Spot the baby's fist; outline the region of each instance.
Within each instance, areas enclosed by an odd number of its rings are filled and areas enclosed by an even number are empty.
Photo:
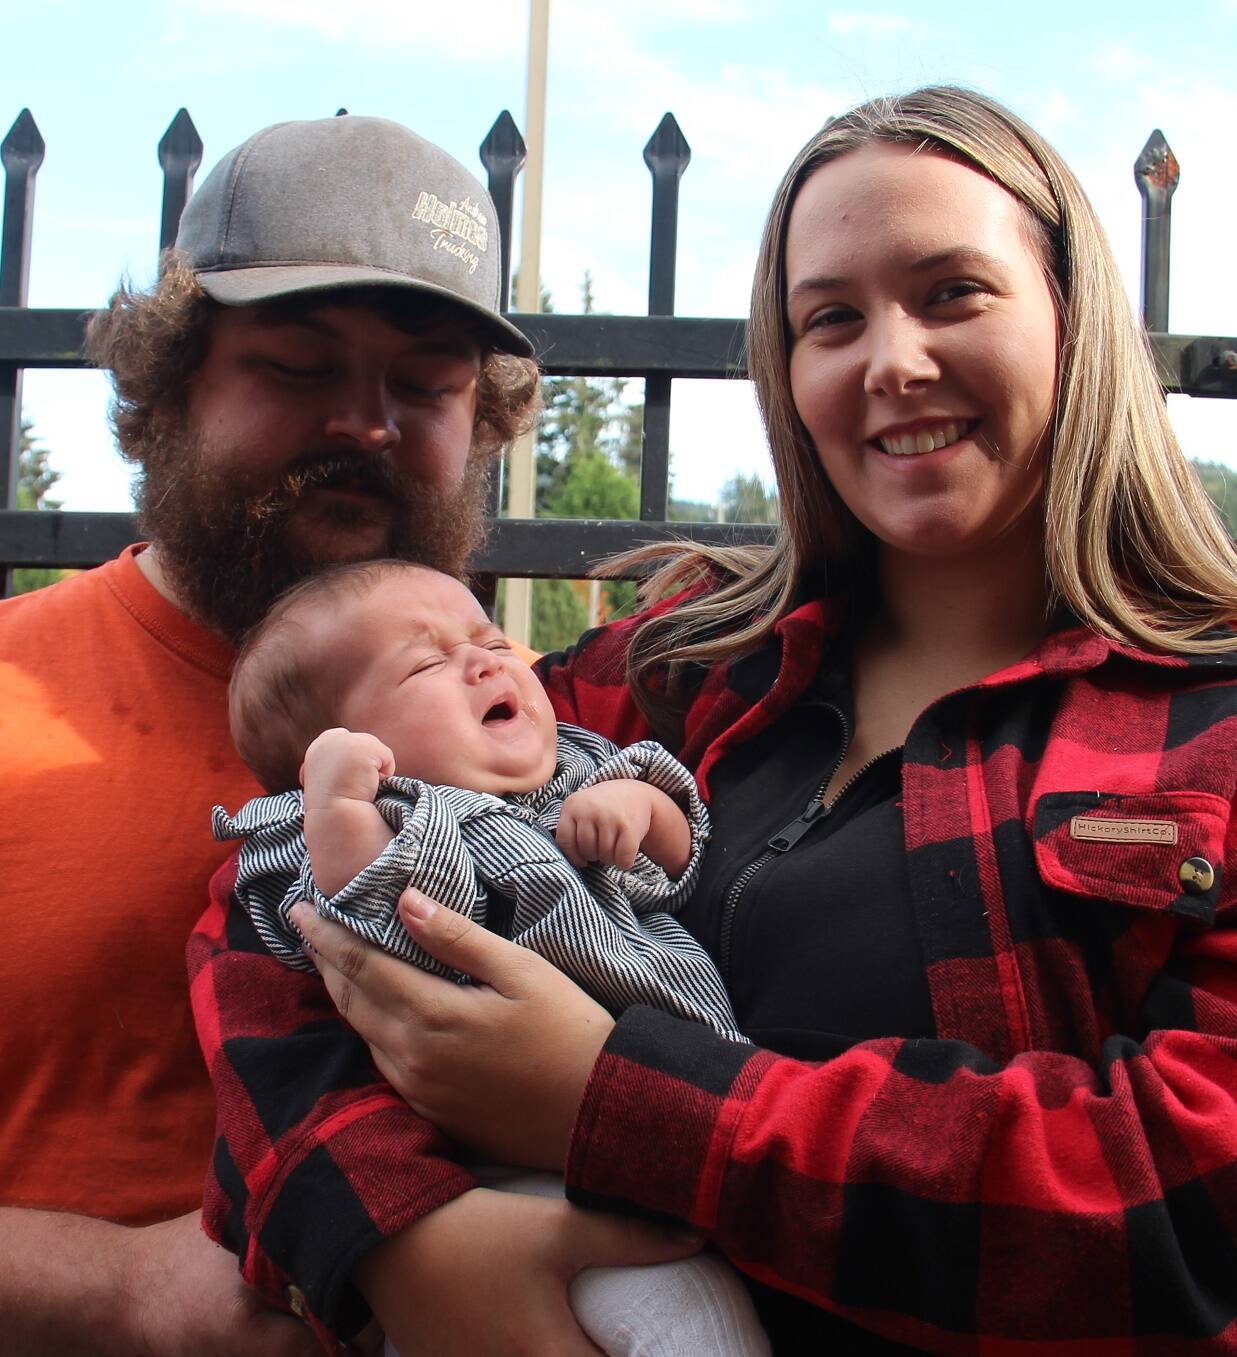
[[[591,861],[627,870],[632,867],[650,826],[652,789],[637,781],[617,780],[597,784],[570,794],[563,803],[556,833],[557,844],[568,859],[579,870]]]
[[[307,749],[301,771],[301,781],[304,788],[306,808],[316,809],[333,799],[342,798],[373,802],[376,795],[380,781],[394,773],[394,755],[387,745],[371,734],[337,727],[325,730],[317,736]]]

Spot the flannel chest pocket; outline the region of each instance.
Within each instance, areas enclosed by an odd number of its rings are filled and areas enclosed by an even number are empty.
[[[1185,792],[1126,794],[1081,791],[1047,793],[1035,802],[1033,830],[1037,866],[1043,880],[1054,888],[1077,895],[1100,897],[1131,906],[1176,913],[1211,925],[1223,889],[1223,857],[1230,808],[1226,799],[1209,793]]]

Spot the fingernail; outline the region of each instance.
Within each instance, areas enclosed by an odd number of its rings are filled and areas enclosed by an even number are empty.
[[[415,889],[409,887],[401,896],[401,901],[409,915],[418,922],[426,922],[430,920],[439,908],[435,903]]]

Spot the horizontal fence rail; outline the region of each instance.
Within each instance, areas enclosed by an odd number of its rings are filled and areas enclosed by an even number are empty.
[[[641,317],[597,315],[507,313],[509,319],[529,337],[545,375],[706,378],[746,378],[745,320],[657,316]],[[81,352],[82,336],[90,312],[20,307],[0,307],[0,364],[19,364],[24,368],[82,368],[88,366]],[[1237,338],[1151,332],[1148,337],[1165,392],[1195,396],[1237,398]]]
[[[717,544],[771,542],[774,530],[768,526],[667,522],[670,401],[674,378],[745,379],[745,321],[674,316],[679,190],[692,153],[674,117],[667,113],[642,151],[652,179],[648,316],[507,313],[528,337],[547,376],[643,377],[645,386],[639,521],[496,519],[474,566],[483,574],[543,578],[577,578],[616,552],[671,536]],[[23,110],[0,146],[5,182],[0,269],[0,571],[23,566],[70,568],[98,565],[135,538],[131,514],[17,510],[15,504],[20,421],[20,381],[23,368],[83,368],[82,343],[88,311],[26,306],[35,180],[46,150],[29,110]],[[1181,170],[1162,133],[1154,131],[1133,165],[1142,204],[1142,313],[1164,391],[1200,397],[1237,398],[1237,337],[1168,334],[1169,252],[1172,198]],[[510,286],[510,227],[515,184],[527,150],[511,115],[503,111],[479,148],[503,241],[501,296],[505,306]],[[160,233],[161,246],[171,242],[202,158],[202,142],[187,111],[180,109],[158,145],[164,175]]]
[[[718,545],[767,543],[773,540],[774,529],[769,525],[574,519],[499,519],[492,520],[486,544],[473,559],[474,569],[483,574],[539,578],[579,578],[612,555],[649,542],[672,537]],[[85,568],[115,556],[137,538],[133,515],[123,513],[39,512],[0,510],[0,537],[15,566]]]

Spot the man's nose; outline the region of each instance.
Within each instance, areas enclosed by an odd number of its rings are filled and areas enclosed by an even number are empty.
[[[928,347],[928,334],[917,318],[900,313],[875,317],[869,320],[867,331],[867,351],[863,386],[868,395],[896,396],[906,394],[939,377],[939,368]]]
[[[396,446],[400,442],[401,434],[395,404],[384,382],[373,379],[358,379],[342,384],[333,394],[324,429],[329,438],[340,440],[362,451],[377,453]]]

